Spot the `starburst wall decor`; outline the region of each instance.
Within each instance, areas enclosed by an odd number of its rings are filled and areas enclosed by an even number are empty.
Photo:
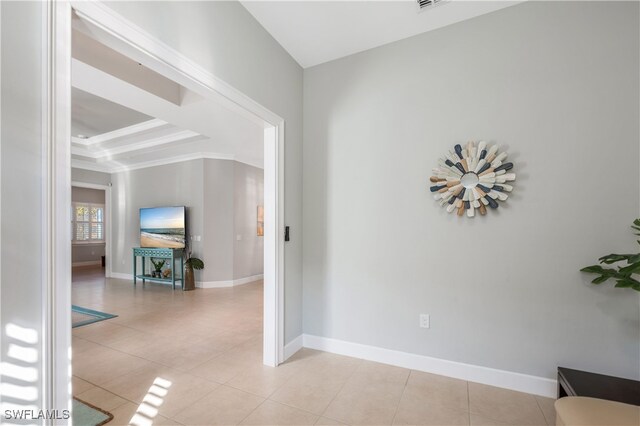
[[[444,159],[438,159],[439,167],[433,169],[434,176],[430,178],[432,185],[430,189],[441,206],[446,206],[447,212],[457,211],[458,216],[463,216],[465,212],[468,217],[474,217],[476,209],[481,215],[485,215],[488,207],[495,209],[498,208],[498,201],[506,201],[508,197],[507,193],[512,191],[513,187],[505,182],[515,181],[515,173],[506,173],[513,168],[513,163],[503,162],[508,157],[506,152],[498,152],[499,147],[495,144],[487,149],[486,141],[480,141],[477,145],[473,142],[469,142],[464,149],[460,144],[455,145],[454,152],[449,151]]]

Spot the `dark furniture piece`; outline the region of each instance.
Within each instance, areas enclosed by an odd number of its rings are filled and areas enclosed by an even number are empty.
[[[582,396],[614,401],[635,405],[640,405],[640,381],[633,380],[609,376],[577,370],[562,367],[558,367],[558,398],[569,396]]]

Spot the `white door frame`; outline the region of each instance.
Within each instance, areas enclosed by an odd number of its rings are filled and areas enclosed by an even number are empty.
[[[104,231],[105,243],[105,277],[111,277],[111,256],[110,256],[112,244],[111,220],[112,218],[112,205],[111,194],[112,190],[111,186],[81,182],[77,181],[71,181],[71,187],[86,188],[90,189],[103,190],[105,194],[105,201],[104,208],[106,226]]]
[[[264,192],[265,196],[264,279],[264,332],[263,363],[275,367],[284,360],[284,120],[280,117],[212,74],[180,53],[158,40],[100,2],[49,0],[46,27],[46,53],[47,75],[44,84],[47,97],[44,108],[45,126],[43,142],[47,148],[44,170],[47,182],[46,202],[46,244],[44,256],[49,270],[44,282],[45,306],[43,373],[46,406],[53,408],[69,407],[71,403],[71,320],[70,215],[71,190],[70,163],[70,133],[71,43],[72,11],[121,45],[120,51],[184,86],[219,102],[265,127],[265,139]]]

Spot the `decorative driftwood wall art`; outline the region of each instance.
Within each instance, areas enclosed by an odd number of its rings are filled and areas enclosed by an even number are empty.
[[[480,141],[477,145],[473,142],[469,142],[464,148],[459,144],[455,145],[453,152],[449,151],[444,159],[438,159],[439,167],[433,169],[434,175],[430,178],[431,184],[430,190],[441,206],[445,206],[449,213],[456,211],[459,217],[465,214],[469,217],[474,217],[476,210],[482,215],[486,215],[487,207],[495,209],[499,207],[498,201],[506,201],[508,197],[507,192],[511,192],[513,187],[505,182],[515,181],[515,173],[506,173],[513,168],[513,163],[505,161],[508,153],[498,151],[498,145],[487,147],[486,142]]]

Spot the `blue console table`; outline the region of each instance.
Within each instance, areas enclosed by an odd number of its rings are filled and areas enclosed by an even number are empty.
[[[133,248],[133,281],[135,287],[137,279],[141,279],[144,285],[147,280],[157,282],[164,284],[171,284],[174,291],[178,280],[180,285],[184,290],[184,282],[183,278],[184,270],[184,249],[162,248]],[[146,274],[146,258],[163,259],[169,259],[171,270],[171,276],[167,278],[161,277],[162,278],[153,277],[149,274]],[[137,271],[137,260],[140,256],[142,266],[140,275]],[[180,271],[180,276],[176,276],[176,263],[179,259]]]

